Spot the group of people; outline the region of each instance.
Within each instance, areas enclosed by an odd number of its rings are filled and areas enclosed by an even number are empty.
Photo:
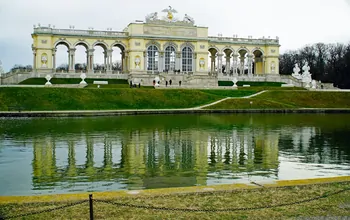
[[[165,82],[166,88],[169,84],[170,87],[172,85],[172,81],[170,78],[170,80]],[[157,85],[156,84],[156,80],[153,80],[153,86]],[[182,81],[180,79],[179,84],[180,87],[182,82]],[[159,80],[157,84],[158,84],[159,86],[160,82]]]

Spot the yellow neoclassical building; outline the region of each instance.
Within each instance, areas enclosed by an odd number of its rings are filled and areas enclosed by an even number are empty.
[[[200,76],[206,78],[230,75],[279,74],[279,39],[263,38],[255,39],[250,36],[246,38],[239,38],[236,34],[232,37],[214,36],[208,36],[208,27],[197,26],[192,18],[186,14],[180,19],[176,17],[177,11],[170,7],[159,12],[155,12],[147,15],[144,21],[136,21],[131,23],[122,31],[114,31],[110,29],[106,31],[90,30],[78,30],[73,27],[69,29],[57,29],[53,26],[34,26],[32,50],[33,50],[33,68],[35,72],[46,73],[56,72],[56,53],[58,45],[65,45],[68,50],[69,73],[75,73],[75,52],[78,45],[86,47],[86,73],[90,74],[94,73],[94,51],[96,46],[101,46],[104,51],[104,68],[102,72],[106,74],[113,74],[112,59],[113,47],[119,47],[122,55],[122,70],[119,74],[126,74],[131,78],[138,76],[142,78],[154,78],[154,74],[164,74]]]

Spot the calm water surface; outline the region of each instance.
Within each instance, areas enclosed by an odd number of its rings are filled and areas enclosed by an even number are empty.
[[[276,114],[232,114],[228,115],[162,115],[78,118],[0,119],[0,195],[24,195],[102,191],[125,189],[133,190],[137,189],[237,183],[260,182],[270,182],[281,179],[293,179],[350,175],[350,115]]]

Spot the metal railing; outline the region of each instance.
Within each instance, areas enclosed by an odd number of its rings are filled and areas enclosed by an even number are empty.
[[[126,202],[119,202],[115,200],[94,199],[92,194],[90,194],[87,200],[80,200],[75,202],[60,206],[52,208],[15,215],[9,216],[0,216],[0,220],[20,218],[51,212],[68,208],[82,204],[89,203],[89,219],[92,220],[94,219],[94,203],[101,203],[110,205],[118,207],[152,210],[161,211],[184,212],[194,212],[215,213],[226,212],[249,211],[277,208],[281,207],[285,207],[294,205],[298,205],[314,201],[326,198],[340,194],[350,190],[350,187],[347,187],[340,190],[333,192],[323,193],[322,195],[296,201],[277,204],[260,205],[253,207],[236,207],[219,209],[211,208],[182,208],[148,205],[144,205],[142,202],[138,204],[133,204]],[[214,192],[196,192],[196,194],[207,194],[209,193],[214,195]],[[264,185],[256,184],[261,187],[254,190],[259,190],[264,189]],[[221,192],[228,192],[232,193],[236,190],[230,190],[226,191],[218,191]],[[183,195],[188,196],[194,193],[183,193]],[[278,187],[281,188],[289,188],[292,186],[286,186],[284,187]],[[158,196],[150,196],[150,198],[154,198]],[[148,199],[145,196],[144,199]],[[161,195],[162,198],[164,195]]]

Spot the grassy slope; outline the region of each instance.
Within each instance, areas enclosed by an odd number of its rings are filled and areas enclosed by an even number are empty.
[[[79,89],[57,88],[0,88],[0,111],[15,110],[19,107],[23,110],[101,110],[124,109],[159,109],[186,108],[198,106],[210,103],[228,96],[238,97],[252,94],[256,91],[250,91],[200,90],[166,90],[144,89]]]
[[[260,95],[250,99],[234,99],[225,101],[213,106],[208,107],[207,109],[245,109],[249,108],[258,109],[301,108],[350,108],[350,93],[346,92],[321,92],[299,91],[269,91]]]
[[[335,192],[350,188],[349,182],[337,183],[303,186],[297,186],[278,188],[262,188],[255,190],[241,190],[204,193],[178,194],[172,194],[160,196],[141,196],[135,195],[115,198],[111,201],[119,203],[146,206],[191,209],[224,209],[247,208],[270,206],[274,206],[296,202]],[[304,203],[272,208],[254,210],[229,212],[193,212],[162,210],[143,209],[124,207],[98,202],[94,202],[94,217],[97,219],[285,219],[302,217],[325,216],[350,216],[349,204],[350,192],[349,190],[342,193]],[[0,204],[0,211],[4,216],[8,216],[59,207],[68,204],[67,202],[35,203],[28,202],[24,203]],[[34,215],[24,218],[27,219],[88,219],[89,215],[89,203],[87,202],[80,205],[56,211]],[[104,199],[104,197],[98,197],[94,196],[95,199]]]

